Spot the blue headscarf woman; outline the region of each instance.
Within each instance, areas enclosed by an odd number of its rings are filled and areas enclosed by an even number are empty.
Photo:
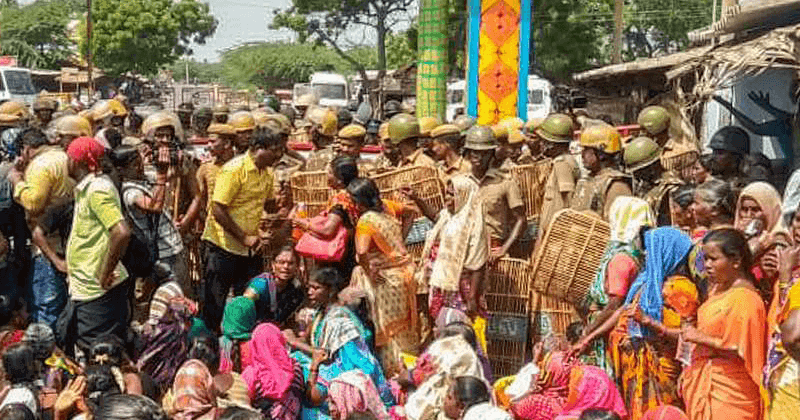
[[[609,353],[620,389],[630,411],[630,420],[639,420],[648,409],[667,404],[676,404],[679,400],[677,393],[677,379],[682,369],[677,359],[677,336],[682,323],[691,322],[695,317],[698,304],[698,294],[696,286],[687,277],[677,274],[685,271],[687,257],[692,247],[692,241],[684,232],[671,227],[664,227],[647,231],[644,236],[645,265],[631,286],[626,298],[626,307],[618,311],[619,320],[609,337]]]

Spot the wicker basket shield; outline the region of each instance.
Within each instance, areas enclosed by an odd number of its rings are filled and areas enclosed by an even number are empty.
[[[532,271],[530,263],[523,260],[508,258],[504,258],[487,268],[486,291],[485,295],[490,313],[486,334],[488,350],[487,355],[491,362],[495,377],[502,377],[515,374],[524,363],[529,340],[530,322],[530,287],[532,276]]]
[[[328,173],[325,171],[316,171],[314,172],[297,172],[293,174],[290,179],[292,195],[292,199],[294,203],[305,203],[307,210],[308,217],[313,217],[325,210],[329,199],[335,193],[328,185]]]
[[[375,182],[381,193],[381,197],[385,199],[400,200],[404,200],[400,194],[401,187],[411,187],[422,200],[426,202],[438,211],[444,206],[444,194],[442,185],[439,179],[437,170],[435,168],[426,166],[413,166],[375,175],[372,178]]]
[[[525,204],[525,212],[528,220],[538,218],[541,213],[544,197],[545,183],[552,167],[552,159],[547,159],[533,164],[519,165],[512,168],[510,172],[511,177],[518,181],[523,200]]]
[[[556,214],[534,258],[533,287],[537,292],[577,305],[582,305],[595,277],[610,236],[609,224],[594,215],[579,212],[569,209],[563,209]]]

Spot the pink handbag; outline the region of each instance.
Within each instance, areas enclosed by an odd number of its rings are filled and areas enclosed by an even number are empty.
[[[347,247],[348,231],[341,223],[332,238],[324,239],[309,231],[304,232],[295,247],[295,251],[301,256],[324,262],[339,262],[343,257]],[[328,217],[327,211],[310,219],[310,225],[323,224],[326,222]]]

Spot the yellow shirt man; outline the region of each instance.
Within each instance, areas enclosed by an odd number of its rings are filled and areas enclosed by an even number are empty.
[[[256,167],[250,151],[235,157],[225,164],[217,175],[214,190],[212,196],[212,201],[226,206],[232,219],[242,230],[247,235],[257,235],[259,222],[265,201],[273,196],[274,183],[272,170],[268,167],[260,170]],[[249,256],[249,248],[242,243],[225,230],[216,220],[212,211],[210,210],[206,223],[203,239],[208,241],[233,254],[243,256]]]

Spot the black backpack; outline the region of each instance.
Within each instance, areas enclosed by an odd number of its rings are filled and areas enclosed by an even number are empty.
[[[121,259],[121,261],[132,278],[142,277],[143,278],[148,277],[153,273],[158,256],[158,228],[160,221],[161,214],[148,214],[145,218],[148,225],[144,228],[134,223],[131,217],[131,210],[125,202],[123,197],[122,199],[126,214],[126,218],[131,228],[132,234],[125,252]],[[124,198],[124,193],[130,189],[138,189],[146,193],[146,190],[142,187],[127,183],[122,186],[121,194]]]

